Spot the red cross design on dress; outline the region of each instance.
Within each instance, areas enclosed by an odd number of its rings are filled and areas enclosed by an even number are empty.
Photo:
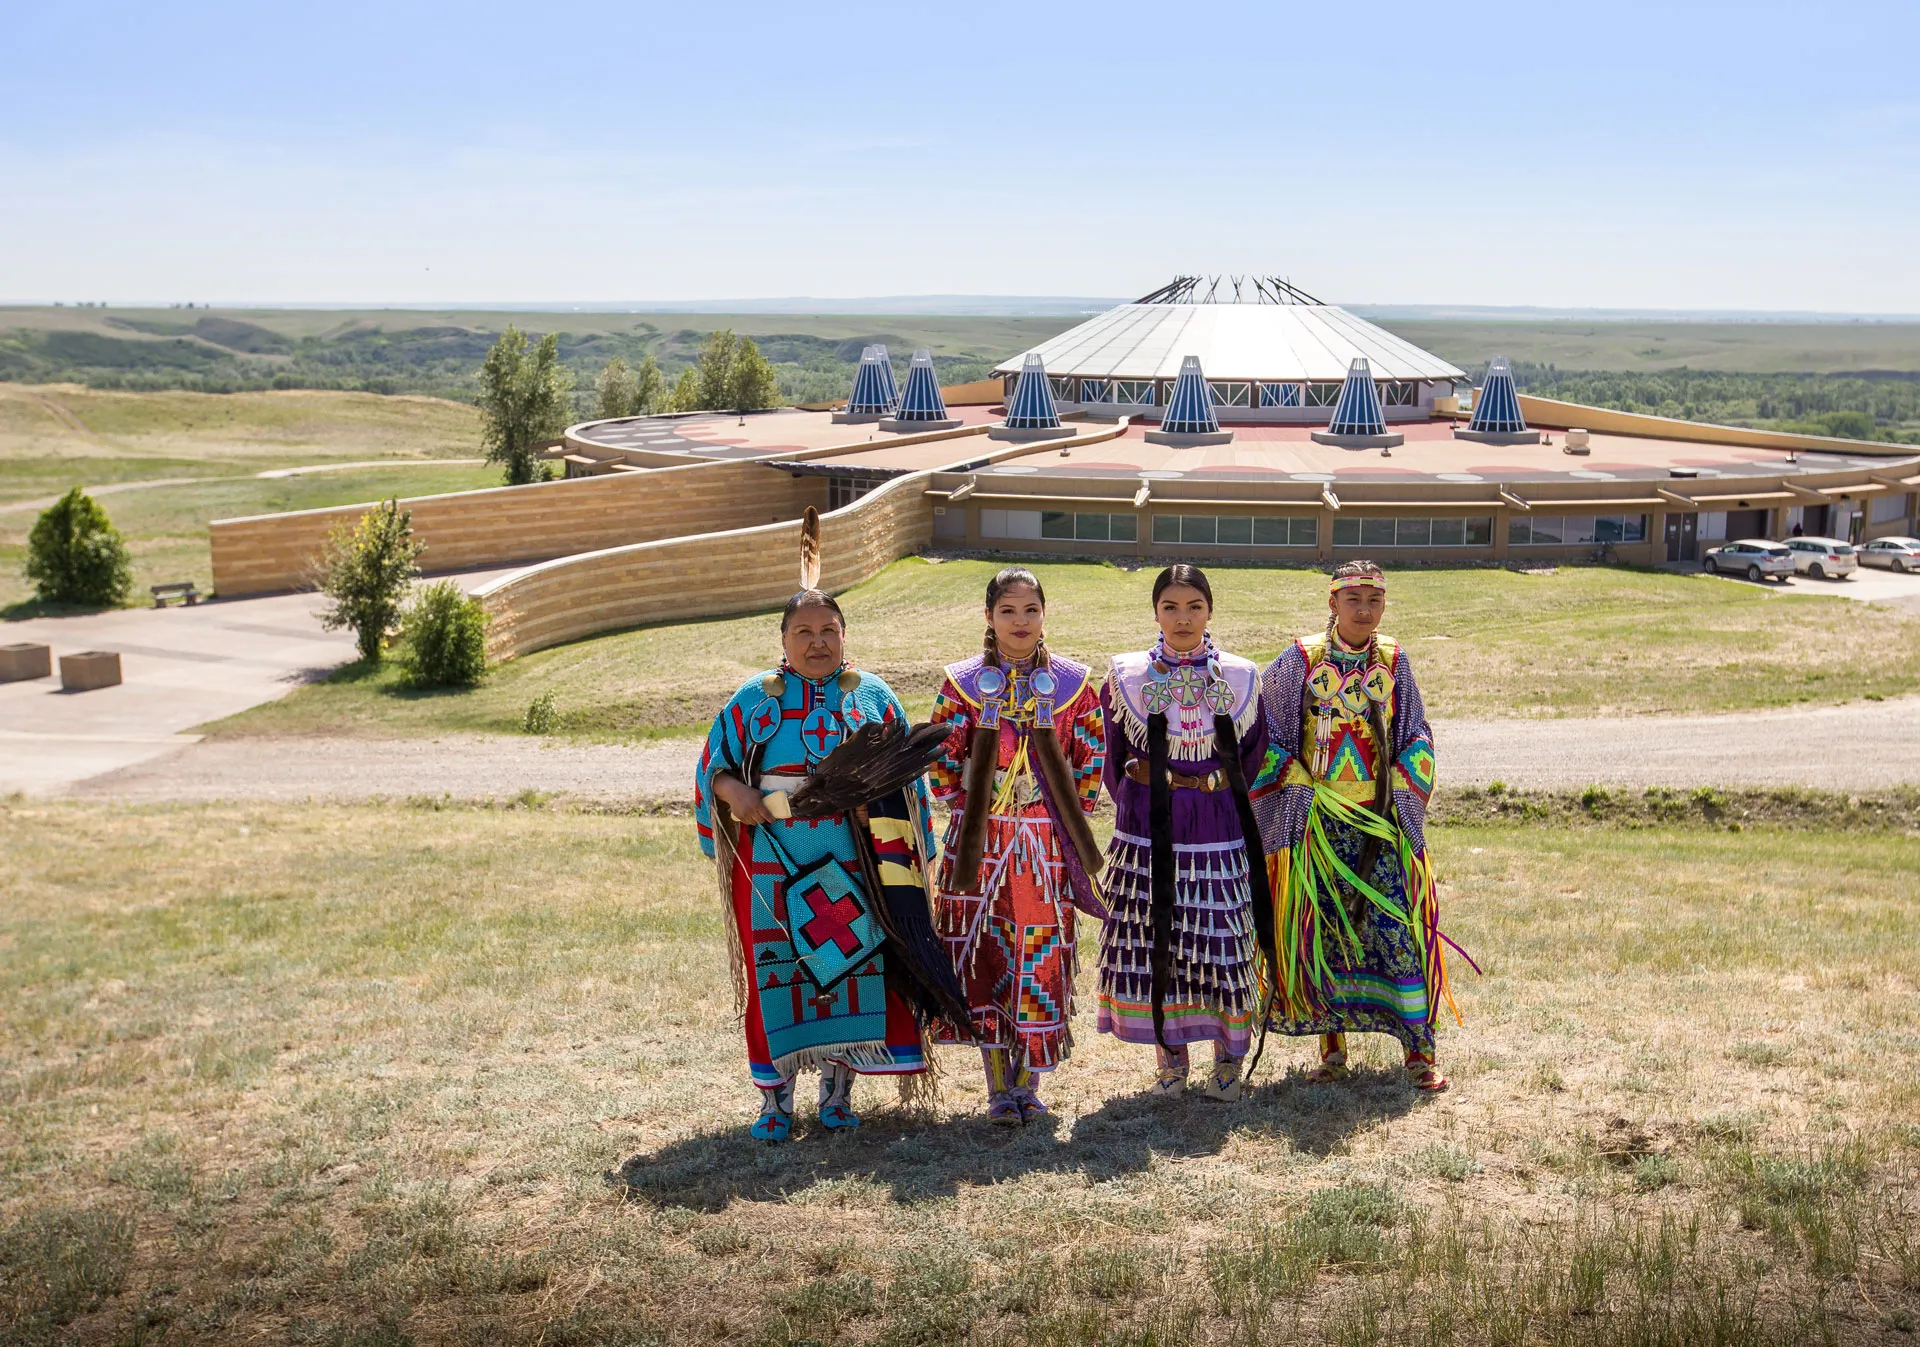
[[[824,890],[816,889],[808,895],[810,906],[814,906],[815,916],[801,927],[802,935],[817,949],[831,942],[843,955],[852,956],[860,950],[863,941],[851,930],[852,922],[862,915],[860,908],[850,895],[823,904]]]
[[[760,734],[767,734],[778,720],[778,712],[771,708],[764,708],[755,719],[755,731]]]
[[[817,751],[824,752],[827,741],[835,737],[824,720],[816,722],[811,728],[802,731],[803,735],[811,738]]]

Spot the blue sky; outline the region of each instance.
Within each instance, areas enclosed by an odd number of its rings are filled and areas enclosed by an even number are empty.
[[[0,299],[253,302],[523,302],[913,294],[1133,295],[1180,271],[1273,271],[1324,297],[1351,302],[1920,313],[1920,5],[1183,5],[761,6],[753,4],[29,4],[3,0],[10,55],[0,70]]]

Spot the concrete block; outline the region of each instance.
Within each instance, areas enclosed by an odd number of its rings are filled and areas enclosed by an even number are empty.
[[[1405,436],[1397,431],[1379,435],[1354,435],[1336,434],[1329,431],[1312,431],[1310,437],[1314,442],[1331,446],[1354,450],[1370,448],[1388,448],[1402,446]]]
[[[104,651],[89,651],[62,656],[60,660],[62,687],[68,691],[85,691],[122,684],[121,660],[118,652]]]
[[[0,683],[49,677],[52,671],[50,647],[37,643],[18,643],[0,646]]]

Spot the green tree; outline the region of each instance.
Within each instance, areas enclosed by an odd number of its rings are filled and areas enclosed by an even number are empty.
[[[413,538],[410,511],[402,511],[393,498],[367,511],[355,522],[342,522],[334,528],[325,546],[318,567],[319,588],[333,603],[321,616],[327,631],[347,627],[355,632],[357,649],[363,660],[378,662],[386,636],[398,622],[407,589],[418,574],[417,559],[426,546]]]
[[[488,353],[480,374],[480,406],[485,419],[484,440],[488,461],[504,464],[507,485],[524,484],[545,478],[536,454],[540,441],[554,439],[564,430],[570,413],[573,376],[558,360],[557,333],[548,333],[529,354],[527,336],[510,324]]]
[[[615,418],[632,416],[640,411],[638,379],[623,357],[615,356],[605,366],[595,381],[596,405],[596,416],[600,418]]]
[[[454,581],[441,581],[417,590],[401,621],[400,657],[413,684],[420,687],[457,687],[474,685],[486,670],[486,630],[490,618],[481,600],[471,597]]]
[[[641,414],[648,414],[664,410],[670,395],[658,363],[650,351],[644,356],[636,376],[635,411]]]
[[[778,405],[780,397],[778,379],[771,365],[751,338],[741,338],[735,353],[730,374],[730,389],[726,405],[736,411],[760,410]]]
[[[671,393],[669,410],[676,412],[698,410],[701,405],[701,381],[699,370],[690,366],[683,370]]]
[[[77,485],[41,514],[29,534],[25,573],[43,602],[96,606],[112,606],[124,601],[131,588],[131,562],[124,540],[100,505]]]
[[[699,409],[724,410],[730,407],[733,390],[733,374],[739,352],[739,340],[729,328],[709,333],[696,359],[699,382]]]

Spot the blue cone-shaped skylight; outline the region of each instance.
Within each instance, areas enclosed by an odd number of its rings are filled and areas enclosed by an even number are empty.
[[[948,420],[949,416],[935,373],[929,350],[921,349],[914,352],[896,418],[904,422],[931,422]]]
[[[1329,434],[1356,436],[1379,436],[1387,433],[1381,400],[1366,357],[1356,357],[1351,364],[1328,429]]]
[[[1475,399],[1473,415],[1469,427],[1470,432],[1510,434],[1525,433],[1527,428],[1521,409],[1508,357],[1496,355],[1490,362],[1484,382]]]
[[[1160,428],[1162,432],[1176,434],[1218,434],[1220,429],[1198,356],[1184,357]]]
[[[864,347],[847,407],[847,414],[884,416],[892,414],[898,400],[890,364],[883,346]]]
[[[1031,353],[1025,357],[1007,413],[1005,424],[1008,429],[1058,429],[1061,425],[1049,380],[1040,356]]]

